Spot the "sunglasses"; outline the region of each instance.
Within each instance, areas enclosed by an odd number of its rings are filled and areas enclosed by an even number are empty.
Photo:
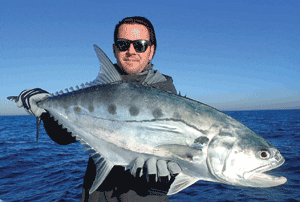
[[[119,50],[122,51],[127,51],[129,48],[131,43],[132,43],[134,47],[137,52],[144,52],[146,51],[149,44],[151,45],[151,42],[146,40],[137,40],[133,41],[124,39],[118,39],[115,45],[116,45]]]

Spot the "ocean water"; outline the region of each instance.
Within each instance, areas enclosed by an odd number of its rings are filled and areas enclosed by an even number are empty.
[[[57,144],[52,141],[41,126],[39,143],[36,142],[36,137],[35,118],[32,116],[0,116],[0,201],[80,201],[83,178],[87,164],[88,154],[80,143],[74,143],[69,145],[63,146]],[[210,182],[200,181],[177,194],[170,197],[170,201],[283,201],[300,201],[300,110],[265,110],[261,111],[236,111],[224,112],[243,123],[266,139],[278,149],[287,161],[282,166],[272,171],[268,171],[273,175],[284,176],[289,180],[284,185],[272,188],[249,188],[233,186]]]

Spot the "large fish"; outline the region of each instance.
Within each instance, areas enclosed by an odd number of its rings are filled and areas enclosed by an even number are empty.
[[[42,108],[46,109],[53,117],[89,150],[96,163],[97,171],[96,178],[89,193],[93,193],[106,177],[114,165],[121,165],[128,169],[133,161],[138,157],[148,159],[152,157],[177,162],[183,171],[176,178],[169,190],[168,195],[175,194],[196,182],[202,180],[248,187],[270,187],[282,185],[288,180],[284,177],[273,176],[263,173],[280,166],[284,163],[284,159],[278,150],[263,138],[235,119],[209,106],[194,100],[174,94],[168,93],[152,87],[139,85],[122,81],[122,77],[116,70],[112,63],[100,48],[94,45],[98,57],[101,63],[101,70],[97,79],[76,90],[71,89],[71,91],[55,95],[37,104]],[[10,100],[16,101],[18,97],[9,97]]]

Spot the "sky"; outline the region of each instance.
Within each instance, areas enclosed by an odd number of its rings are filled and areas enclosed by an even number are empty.
[[[152,61],[154,68],[167,75],[172,77],[177,91],[183,95],[224,111],[237,110],[294,109],[300,109],[300,0],[233,0],[161,1],[132,1],[68,0],[36,1],[30,0],[24,1],[12,0],[0,2],[0,115],[25,114],[24,109],[17,108],[16,104],[6,99],[7,96],[17,96],[22,90],[35,88],[39,87],[51,93],[94,80],[99,72],[99,63],[93,48],[93,44],[98,45],[114,63],[116,62],[112,50],[114,26],[125,17],[134,16],[143,16],[150,20],[154,26],[157,40],[157,46],[156,53]]]

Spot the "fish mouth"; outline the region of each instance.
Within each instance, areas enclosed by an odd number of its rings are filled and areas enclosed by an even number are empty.
[[[257,187],[271,187],[278,186],[284,184],[287,180],[285,177],[281,176],[279,177],[266,174],[265,172],[272,170],[281,166],[285,161],[285,159],[283,157],[279,162],[267,164],[250,171],[244,173],[244,179],[254,186]]]

